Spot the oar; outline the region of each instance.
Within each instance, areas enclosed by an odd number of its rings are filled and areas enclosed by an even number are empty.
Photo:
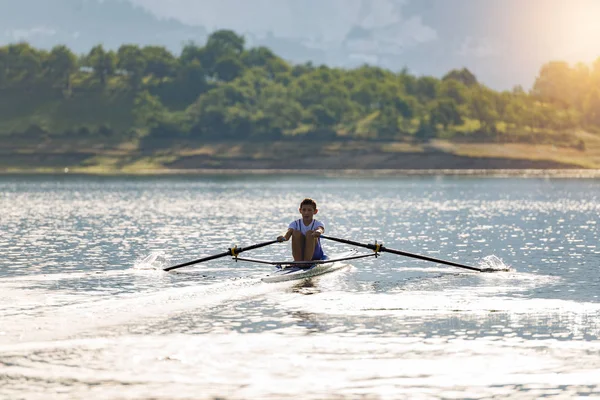
[[[344,239],[321,235],[321,238],[327,239],[338,242],[355,246],[367,248],[373,250],[377,252],[387,252],[395,254],[414,258],[438,263],[466,269],[481,272],[486,272],[495,271],[492,269],[483,269],[443,260],[425,256],[406,252],[387,248],[381,245],[375,244],[365,244]]]
[[[196,260],[191,261],[177,265],[165,268],[164,271],[168,271],[179,268],[199,263],[216,259],[227,256],[236,256],[242,252],[263,247],[279,242],[276,240],[272,240],[274,241],[270,241],[249,246],[241,248],[235,247],[230,249],[226,252],[210,256]]]

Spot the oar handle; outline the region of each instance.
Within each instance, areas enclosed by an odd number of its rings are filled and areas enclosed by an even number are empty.
[[[170,271],[176,269],[203,262],[208,261],[227,256],[236,256],[242,252],[263,247],[279,242],[276,240],[266,242],[252,245],[245,247],[235,247],[231,248],[226,252],[187,262],[173,266],[162,269],[165,271]]]
[[[366,244],[344,239],[321,235],[322,238],[342,243],[370,249],[374,251],[381,252],[388,252],[394,254],[410,257],[422,260],[429,261],[452,266],[462,268],[479,272],[485,272],[486,270],[479,268],[465,265],[449,261],[443,260],[421,255],[406,252],[387,248],[381,245],[373,244]]]
[[[242,252],[259,248],[267,246],[278,242],[278,240],[274,240],[249,246],[242,248],[238,248],[236,249],[236,253],[238,254]]]

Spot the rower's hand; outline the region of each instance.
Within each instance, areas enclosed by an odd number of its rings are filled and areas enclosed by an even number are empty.
[[[310,235],[314,238],[317,238],[321,236],[321,231],[319,230],[314,230],[313,231],[309,231],[306,233]]]
[[[286,238],[284,236],[279,236],[278,238],[277,236],[277,240],[278,242],[282,242],[286,241]]]

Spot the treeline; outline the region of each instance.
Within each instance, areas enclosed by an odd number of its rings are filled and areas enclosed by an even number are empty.
[[[405,69],[397,73],[373,66],[345,69],[308,64],[292,65],[264,47],[246,48],[244,38],[231,31],[221,30],[211,34],[204,46],[189,42],[178,56],[159,46],[122,45],[116,52],[97,45],[87,54],[78,56],[65,46],[57,46],[50,51],[40,50],[23,43],[0,47],[0,98],[24,92],[33,99],[39,93],[51,91],[66,101],[76,101],[98,93],[129,96],[131,120],[129,129],[117,129],[108,123],[96,127],[66,122],[66,130],[87,135],[113,135],[130,134],[151,138],[214,140],[274,139],[308,137],[316,139],[355,138],[375,140],[429,139],[439,137],[459,140],[547,142],[585,147],[583,142],[572,143],[572,132],[579,129],[600,132],[600,58],[591,66],[580,64],[573,67],[563,62],[553,62],[543,66],[530,93],[518,87],[510,91],[497,92],[486,87],[467,69],[452,70],[442,78],[412,75]],[[28,131],[49,135],[65,134],[33,122]]]

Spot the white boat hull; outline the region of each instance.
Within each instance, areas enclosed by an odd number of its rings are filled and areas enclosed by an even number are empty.
[[[315,265],[310,268],[289,267],[280,269],[261,279],[264,282],[272,283],[296,280],[307,279],[330,273],[349,267],[351,265],[346,261],[336,261],[329,264],[319,264]],[[355,252],[351,252],[336,256],[335,258],[343,258],[348,255],[355,254]]]

